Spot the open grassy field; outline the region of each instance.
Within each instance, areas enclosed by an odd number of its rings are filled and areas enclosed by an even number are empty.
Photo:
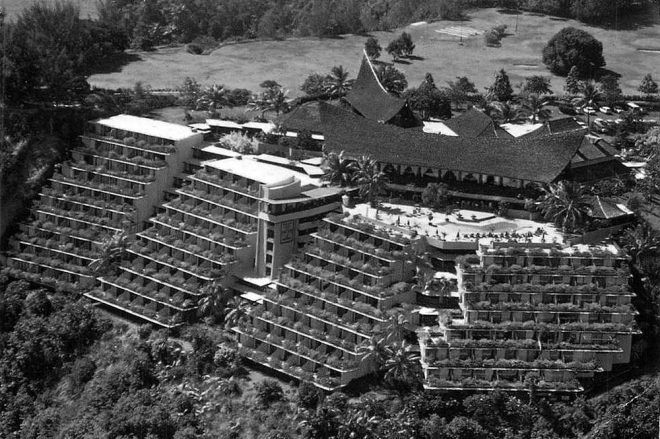
[[[0,0],[0,4],[5,10],[7,14],[7,18],[10,20],[15,19],[20,13],[24,9],[35,2],[34,0]],[[80,10],[80,15],[82,18],[95,17],[97,16],[97,11],[96,7],[98,0],[72,0],[74,4],[78,5]],[[50,3],[55,3],[56,0],[41,0]]]
[[[518,31],[515,31],[516,17],[493,9],[473,11],[468,21],[458,22],[443,21],[409,26],[405,29],[412,34],[416,44],[415,55],[421,57],[408,64],[397,64],[398,68],[404,71],[411,85],[415,86],[422,81],[426,72],[431,72],[439,85],[458,76],[469,76],[480,90],[491,84],[496,70],[503,68],[508,72],[514,85],[522,81],[523,77],[538,74],[551,76],[541,61],[541,52],[550,37],[563,27],[574,26],[587,30],[603,43],[607,68],[621,75],[621,85],[625,93],[634,93],[643,75],[650,72],[660,78],[660,53],[640,52],[640,48],[660,48],[660,19],[656,12],[641,18],[645,23],[627,27],[623,30],[611,30],[589,26],[574,21],[527,13],[518,16]],[[266,79],[275,79],[290,91],[291,97],[301,94],[299,88],[306,76],[314,72],[327,73],[332,66],[342,64],[354,76],[357,72],[366,36],[348,35],[337,39],[293,39],[282,41],[250,42],[224,46],[207,56],[187,54],[183,47],[163,48],[153,52],[136,53],[137,59],[108,73],[95,74],[89,79],[93,85],[110,88],[131,87],[139,80],[155,88],[176,88],[188,75],[203,84],[221,83],[231,87],[243,87],[257,91],[259,83]],[[511,33],[503,39],[500,48],[485,47],[482,35],[464,38],[461,45],[459,37],[436,32],[450,27],[469,28],[483,31],[499,24],[507,24]],[[395,36],[396,32],[374,32],[384,46]],[[552,89],[561,93],[565,79],[552,76]]]

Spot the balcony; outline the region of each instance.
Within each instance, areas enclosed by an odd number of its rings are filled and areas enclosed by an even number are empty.
[[[195,188],[200,184],[208,186],[205,188],[209,193],[212,190],[208,190],[209,186],[233,192],[250,197],[257,200],[261,199],[259,195],[260,190],[258,184],[250,184],[242,179],[238,181],[234,181],[230,175],[224,178],[200,169],[195,175],[190,178]]]
[[[185,186],[175,191],[177,193],[183,196],[182,199],[188,197],[203,202],[211,204],[242,214],[258,218],[258,211],[256,203],[252,204],[234,201],[233,199],[219,195],[200,190],[192,189]]]
[[[92,165],[105,167],[107,163],[115,163],[126,166],[127,168],[140,169],[159,170],[167,167],[167,162],[162,159],[150,159],[140,155],[133,155],[119,154],[114,151],[106,151],[89,148],[81,148],[72,151],[72,155],[78,163],[86,161],[85,157],[91,159]]]
[[[155,302],[151,302],[146,305],[141,304],[139,300],[130,301],[126,299],[118,298],[108,291],[98,290],[94,290],[83,295],[95,301],[129,314],[156,325],[167,328],[174,328],[183,325],[182,317],[179,312],[173,315],[169,315],[169,308],[165,307],[160,310],[155,310]]]
[[[104,145],[111,145],[117,148],[125,149],[150,153],[156,153],[164,156],[172,154],[176,152],[176,148],[172,145],[158,144],[150,144],[143,140],[136,140],[133,138],[129,137],[125,139],[121,139],[110,136],[103,136],[90,133],[87,133],[81,137],[83,141],[87,139],[95,141],[95,150],[102,150]]]
[[[320,300],[326,303],[338,306],[346,310],[363,316],[381,323],[385,322],[384,315],[381,310],[366,303],[343,298],[339,295],[331,291],[327,290],[322,291],[312,285],[308,285],[293,277],[282,275],[277,283],[281,287],[291,290],[301,295],[307,296],[312,300]]]
[[[129,204],[125,203],[115,203],[102,200],[95,197],[84,195],[79,195],[72,191],[56,191],[51,188],[43,188],[40,196],[64,202],[70,202],[98,209],[109,210],[121,214],[129,214],[134,212],[134,208]]]

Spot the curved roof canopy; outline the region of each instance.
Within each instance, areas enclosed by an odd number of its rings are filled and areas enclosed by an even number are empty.
[[[337,107],[321,102],[320,107],[327,149],[331,151],[345,151],[347,156],[354,158],[369,154],[379,162],[492,175],[545,183],[555,180],[570,164],[580,147],[584,136],[582,130],[527,139],[520,139],[489,137],[463,137],[441,136],[379,123],[366,119]]]
[[[407,103],[405,99],[398,98],[388,93],[379,81],[373,66],[369,60],[365,52],[357,78],[352,88],[346,96],[346,99],[356,111],[366,118],[375,121],[386,123],[400,113]]]

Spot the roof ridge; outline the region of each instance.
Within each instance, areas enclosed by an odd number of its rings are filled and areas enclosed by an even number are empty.
[[[368,56],[365,48],[363,48],[363,54],[364,56],[363,60],[367,62],[374,77],[374,78],[380,87],[384,92],[389,94],[389,93],[382,84],[377,75],[369,57]]]

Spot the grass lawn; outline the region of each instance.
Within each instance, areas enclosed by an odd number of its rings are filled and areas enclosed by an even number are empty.
[[[607,68],[621,75],[621,85],[625,93],[634,93],[642,77],[649,72],[659,75],[660,53],[640,52],[638,48],[660,48],[660,18],[656,12],[640,18],[645,23],[636,25],[619,24],[624,30],[611,30],[585,25],[572,20],[564,20],[536,14],[524,13],[518,17],[518,31],[515,32],[516,17],[493,9],[484,9],[471,13],[470,20],[461,22],[444,21],[408,26],[405,30],[411,33],[416,44],[415,54],[418,58],[407,64],[398,63],[396,67],[405,72],[411,86],[416,86],[422,81],[426,72],[431,72],[439,86],[458,76],[469,76],[481,90],[491,84],[496,71],[503,68],[508,72],[514,85],[521,82],[524,77],[536,74],[551,76],[541,61],[541,52],[550,37],[563,27],[574,26],[587,30],[603,43]],[[137,59],[108,72],[91,75],[90,82],[94,85],[107,88],[132,87],[138,80],[157,88],[176,88],[187,75],[204,84],[221,83],[231,87],[239,87],[257,90],[259,83],[266,79],[275,79],[290,91],[290,96],[301,95],[299,88],[306,76],[314,72],[325,73],[334,65],[344,65],[354,78],[359,65],[366,36],[347,35],[341,38],[323,39],[308,38],[279,41],[251,42],[224,46],[205,56],[188,54],[183,47],[169,47],[150,52],[137,52]],[[511,34],[503,39],[500,48],[485,47],[482,35],[466,38],[461,45],[458,37],[435,32],[448,27],[468,27],[483,31],[497,24],[507,24]],[[400,31],[374,33],[384,47]],[[564,78],[552,76],[552,90],[562,92]],[[389,61],[390,57],[385,54],[384,60]]]

